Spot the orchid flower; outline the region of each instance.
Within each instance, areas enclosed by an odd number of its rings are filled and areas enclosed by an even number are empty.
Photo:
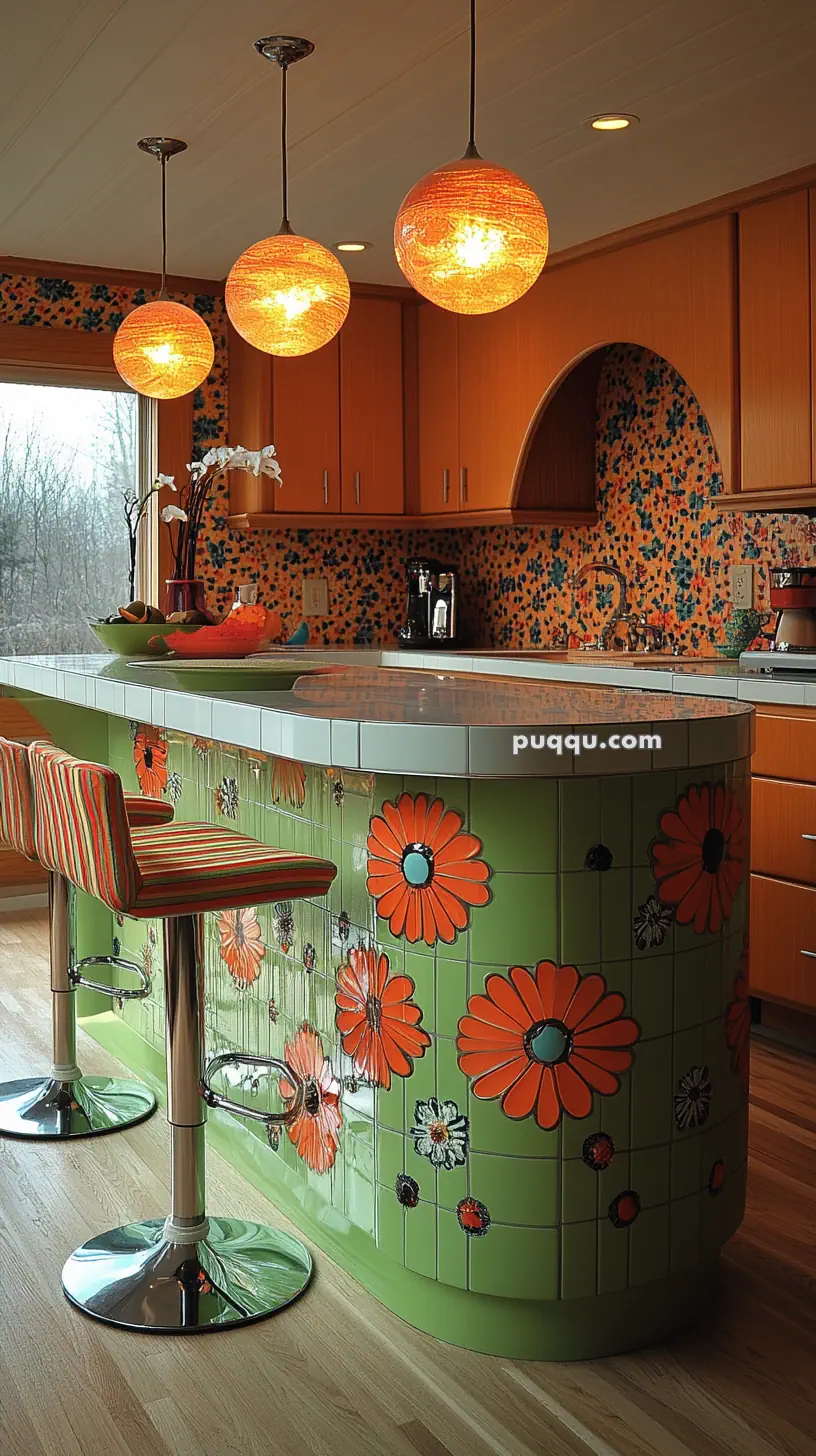
[[[195,461],[186,465],[186,468],[190,475],[192,481],[196,481],[206,472],[207,466],[205,461]]]
[[[154,488],[157,489],[164,487],[168,487],[175,492],[177,488],[174,480],[174,476],[159,473],[154,484]]]
[[[174,520],[183,521],[187,521],[187,514],[181,507],[171,504],[169,504],[162,509],[161,513],[161,518],[164,523],[169,524]]]

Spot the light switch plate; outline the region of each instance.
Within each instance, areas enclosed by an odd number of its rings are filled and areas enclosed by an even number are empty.
[[[753,566],[747,563],[731,565],[730,570],[730,599],[733,606],[739,608],[751,608],[754,604]]]
[[[326,578],[316,577],[304,577],[302,583],[302,610],[304,616],[328,616],[328,584]]]

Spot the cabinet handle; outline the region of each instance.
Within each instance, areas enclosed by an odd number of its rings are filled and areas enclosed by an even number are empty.
[[[324,469],[322,478],[323,490],[323,498],[324,504],[328,504],[328,495],[329,473],[328,469]]]
[[[460,466],[460,500],[462,504],[466,504],[468,499],[468,470],[466,466]]]
[[[804,956],[811,958],[816,959],[816,951],[803,949],[800,953]]]
[[[816,841],[816,834],[802,834],[803,840],[812,841]]]
[[[360,504],[361,471],[357,470],[354,474],[354,483],[355,503]]]
[[[443,469],[442,475],[443,497],[443,503],[447,504],[449,500],[450,488],[450,471],[447,467]]]

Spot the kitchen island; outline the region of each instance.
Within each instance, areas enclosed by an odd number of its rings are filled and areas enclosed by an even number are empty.
[[[475,1349],[525,1358],[570,1359],[606,1354],[660,1338],[689,1322],[713,1295],[719,1250],[743,1217],[747,1150],[748,1011],[746,965],[751,708],[734,700],[365,667],[350,656],[346,673],[302,677],[290,692],[189,693],[165,669],[100,658],[0,659],[0,679],[67,750],[112,764],[130,789],[171,800],[181,820],[206,820],[333,860],[339,872],[327,899],[208,916],[205,1019],[208,1054],[233,1050],[288,1058],[309,1082],[308,1106],[285,1132],[215,1114],[209,1124],[211,1140],[289,1214],[309,1237],[397,1313],[433,1334]],[[164,1027],[158,928],[117,918],[77,895],[74,940],[78,953],[119,952],[156,973],[150,998],[118,1006],[83,993],[84,1028],[161,1090]],[[229,1092],[252,1107],[277,1110],[284,1089],[250,1070]]]

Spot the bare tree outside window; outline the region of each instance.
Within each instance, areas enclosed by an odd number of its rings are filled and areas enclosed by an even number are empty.
[[[117,392],[0,383],[0,655],[100,651],[87,625],[89,618],[103,618],[128,601],[128,543],[123,498],[126,491],[138,491],[138,402],[135,395]]]

